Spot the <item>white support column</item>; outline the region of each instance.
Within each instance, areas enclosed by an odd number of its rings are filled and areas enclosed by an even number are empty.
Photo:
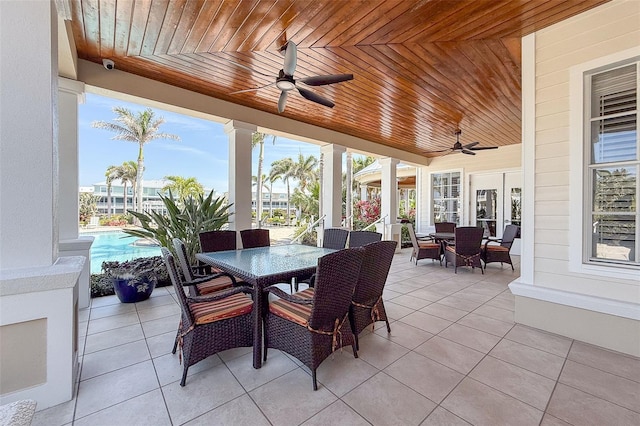
[[[39,411],[69,400],[73,397],[78,369],[77,319],[78,293],[77,282],[84,263],[83,257],[58,257],[59,225],[59,160],[57,32],[58,18],[54,1],[0,1],[0,76],[1,107],[0,112],[0,320],[3,350],[2,356],[3,374],[0,378],[0,405],[27,398],[36,400]]]
[[[360,186],[361,196],[360,194],[360,199],[361,201],[365,201],[368,200],[368,188],[367,184],[361,184]]]
[[[225,124],[224,129],[228,136],[229,140],[229,203],[233,204],[229,211],[233,213],[230,219],[229,229],[234,230],[241,230],[251,228],[252,222],[251,209],[252,197],[252,172],[251,168],[252,160],[252,149],[251,147],[252,135],[257,129],[256,125],[237,121],[230,121]],[[238,242],[240,248],[241,246],[240,235],[238,233]]]
[[[345,227],[351,230],[353,227],[353,166],[352,153],[347,151],[346,158],[346,215],[345,213],[346,219]]]
[[[322,189],[322,210],[321,215],[326,215],[325,222],[325,227],[341,227],[342,209],[342,155],[346,150],[343,146],[332,144],[321,146],[321,153],[324,154],[323,169],[322,173],[323,179],[321,183]]]
[[[90,296],[90,248],[94,240],[93,236],[85,236],[79,237],[78,228],[79,213],[78,146],[78,104],[84,102],[84,83],[64,78],[59,78],[58,98],[59,114],[59,154],[58,158],[59,168],[65,172],[60,174],[59,187],[59,253],[60,257],[69,256],[84,256],[86,259],[79,281],[78,305],[80,309],[89,308]]]
[[[53,2],[3,2],[3,11],[0,34],[3,40],[0,65],[0,92],[2,96],[2,107],[0,115],[0,192],[2,196],[0,207],[0,269],[51,266],[58,255],[57,215],[58,205],[58,167],[57,163],[58,145],[57,118],[57,50],[51,47],[57,41],[52,39],[52,32],[57,34],[57,19]],[[27,30],[25,20],[19,17],[29,16],[30,23]]]
[[[381,217],[386,216],[385,222],[387,225],[385,231],[385,238],[399,242],[397,248],[400,249],[400,233],[401,225],[396,225],[398,209],[397,171],[398,160],[391,158],[384,158],[379,160],[382,167],[381,186]]]

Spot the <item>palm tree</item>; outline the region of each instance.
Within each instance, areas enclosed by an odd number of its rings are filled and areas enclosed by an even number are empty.
[[[167,139],[180,140],[179,136],[171,134],[158,132],[159,127],[165,122],[162,117],[156,119],[153,110],[149,108],[135,115],[132,111],[123,107],[115,107],[113,110],[116,115],[115,122],[94,121],[91,127],[105,129],[117,133],[112,139],[134,142],[139,144],[139,149],[137,161],[136,192],[137,202],[134,208],[141,213],[142,209],[142,201],[143,193],[142,189],[144,165],[144,161],[143,148],[146,143],[156,139]]]
[[[257,175],[260,179],[260,182],[257,183],[257,188],[256,199],[260,201],[256,205],[256,223],[259,229],[261,224],[262,216],[262,189],[264,185],[263,172],[262,174],[264,155],[264,140],[267,135],[263,133],[259,132],[255,132],[252,136],[252,144],[251,142],[252,149],[259,145],[259,151],[258,164]],[[276,136],[272,134],[272,143],[275,144]]]
[[[276,170],[272,168],[270,171],[269,175],[267,177],[269,184],[270,202],[270,206],[269,217],[273,219],[273,183],[279,179],[278,175],[277,170]]]
[[[287,213],[286,224],[290,226],[290,180],[295,178],[296,169],[296,165],[291,158],[285,158],[280,160],[274,161],[271,166],[271,172],[279,179],[286,183],[287,189]]]
[[[298,161],[295,165],[294,177],[299,183],[300,190],[304,192],[309,184],[318,180],[318,172],[317,168],[318,164],[318,160],[312,155],[305,157],[299,152]]]
[[[187,198],[191,197],[195,198],[199,195],[204,195],[204,188],[197,180],[197,178],[193,177],[186,178],[178,176],[166,176],[163,178],[169,182],[161,189],[164,191],[170,190],[175,196],[177,200],[180,204],[184,205]]]
[[[134,189],[133,192],[133,200],[135,200],[135,189],[137,178],[137,166],[136,162],[130,160],[125,162],[120,166],[116,167],[115,172],[115,178],[120,179],[123,186],[123,214],[127,214],[127,201],[128,197],[127,190],[127,184],[131,184]]]
[[[112,183],[116,176],[115,177],[117,166],[112,165],[107,168],[105,173],[107,189],[107,217],[110,218],[112,211],[112,197],[111,195]]]
[[[252,187],[257,187],[260,180],[262,188],[260,190],[256,189],[256,223],[259,227],[261,223],[262,219],[262,189],[266,189],[269,190],[269,186],[266,185],[267,180],[267,176],[263,174],[259,180],[257,176],[252,176]]]

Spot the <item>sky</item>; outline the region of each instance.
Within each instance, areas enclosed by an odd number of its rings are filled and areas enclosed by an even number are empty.
[[[165,123],[160,126],[159,132],[180,135],[181,141],[158,139],[144,145],[144,180],[159,180],[166,176],[194,177],[207,189],[214,189],[218,195],[228,191],[228,138],[223,129],[223,124],[153,108],[156,117],[164,117]],[[91,186],[99,182],[104,182],[106,169],[111,165],[118,166],[127,161],[137,161],[138,143],[110,139],[116,134],[109,131],[90,127],[93,121],[112,121],[116,116],[112,108],[120,106],[136,112],[144,110],[145,106],[135,104],[94,94],[87,93],[85,103],[79,105],[79,186]],[[320,146],[281,137],[277,137],[274,145],[270,135],[265,138],[264,153],[263,174],[269,175],[270,166],[273,161],[288,157],[297,160],[299,152],[306,156],[313,155],[319,159],[320,155]],[[254,148],[253,153],[252,175],[257,175],[258,148]],[[279,181],[274,184],[274,191],[285,192],[287,187]]]

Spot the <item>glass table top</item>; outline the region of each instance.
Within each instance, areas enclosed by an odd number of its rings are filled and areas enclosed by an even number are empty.
[[[256,277],[272,275],[317,267],[318,258],[335,251],[331,249],[295,244],[297,245],[285,245],[216,252],[201,253],[196,256],[207,264],[207,260],[219,266],[224,265]]]

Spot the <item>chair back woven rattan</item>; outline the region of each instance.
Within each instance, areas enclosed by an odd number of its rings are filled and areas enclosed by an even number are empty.
[[[482,248],[481,257],[485,265],[485,269],[487,263],[497,262],[510,264],[514,271],[514,267],[510,255],[510,250],[514,240],[520,231],[520,227],[516,225],[507,225],[503,233],[502,239],[486,241]],[[500,245],[490,244],[493,242],[497,242]]]
[[[439,222],[435,223],[435,232],[442,233],[454,233],[456,228],[456,223],[450,222]]]
[[[349,247],[352,248],[357,247],[361,247],[368,244],[376,242],[381,241],[382,235],[381,233],[370,231],[349,231]]]
[[[451,262],[454,266],[454,272],[457,273],[457,266],[469,266],[473,268],[478,267],[484,272],[481,261],[481,245],[483,237],[483,229],[479,227],[457,227],[455,230],[455,239],[453,243],[445,242],[445,268]]]
[[[244,249],[262,247],[266,247],[270,246],[270,234],[268,229],[249,229],[245,230],[241,230],[240,232],[242,243]]]
[[[202,253],[230,250],[237,250],[237,240],[236,231],[230,230],[216,230],[214,231],[204,231],[199,234],[200,247]]]
[[[441,256],[442,252],[440,243],[438,243],[432,240],[424,240],[418,241],[412,223],[407,223],[406,225],[409,232],[412,245],[412,253],[409,260],[415,260],[416,266],[419,259],[428,259],[437,260],[441,263]]]
[[[379,241],[364,246],[364,258],[350,307],[350,322],[355,338],[357,350],[359,349],[358,336],[367,326],[377,321],[386,321],[387,331],[391,332],[382,297],[383,292],[397,244],[395,241]]]
[[[209,295],[193,297],[186,297],[181,279],[178,273],[173,255],[165,247],[161,248],[163,258],[181,308],[181,319],[178,329],[178,333],[172,353],[175,353],[179,345],[182,353],[183,373],[180,385],[185,386],[188,368],[192,365],[212,355],[231,348],[253,346],[253,302],[245,293],[250,293],[254,290],[249,286],[239,286]],[[207,314],[207,318],[203,318],[203,312]]]
[[[352,248],[328,254],[319,259],[312,299],[285,293],[276,286],[267,287],[265,291],[272,293],[294,306],[300,306],[300,310],[310,309],[306,326],[282,315],[278,315],[271,306],[266,313],[264,327],[264,358],[266,361],[268,348],[279,349],[297,358],[312,371],[313,388],[317,391],[316,369],[330,354],[341,347],[351,345],[356,356],[355,339],[348,320],[348,314],[352,296],[360,273],[364,252],[364,248]],[[279,301],[275,300],[272,304],[276,305]]]
[[[329,248],[339,250],[346,248],[346,244],[349,233],[346,229],[338,228],[326,228],[323,233],[323,248]]]

